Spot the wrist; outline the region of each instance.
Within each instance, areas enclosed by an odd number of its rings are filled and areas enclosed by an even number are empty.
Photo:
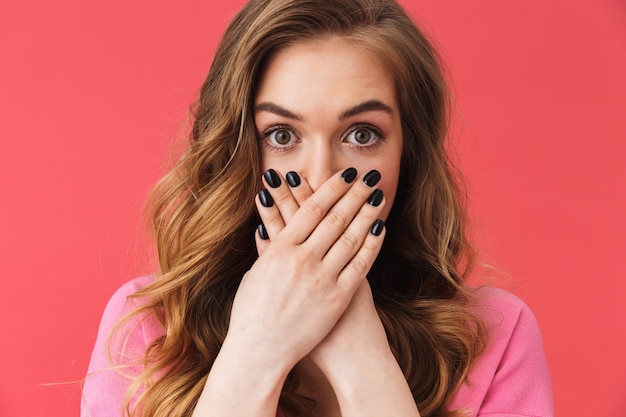
[[[217,416],[221,415],[238,416],[252,416],[275,417],[281,390],[288,372],[284,367],[279,364],[266,360],[260,355],[254,353],[255,349],[250,349],[246,352],[238,346],[234,346],[225,342],[216,359],[210,371],[203,390],[193,414],[195,416]]]
[[[216,364],[219,360],[220,366],[228,367],[249,377],[253,375],[263,376],[266,383],[275,381],[279,381],[281,386],[290,371],[295,365],[296,361],[291,361],[284,355],[277,354],[277,349],[264,349],[263,347],[231,339],[227,336],[216,359]]]
[[[348,392],[354,387],[361,385],[369,385],[373,382],[385,379],[388,375],[396,373],[400,368],[395,357],[388,346],[374,350],[374,349],[360,353],[356,351],[341,358],[337,358],[322,368],[327,378],[336,390],[344,390]]]
[[[386,352],[379,352],[377,356],[361,363],[357,366],[339,366],[340,372],[332,372],[327,377],[334,391],[341,409],[342,415],[349,416],[375,416],[386,415],[420,417],[410,388],[400,367],[392,352],[389,348]]]

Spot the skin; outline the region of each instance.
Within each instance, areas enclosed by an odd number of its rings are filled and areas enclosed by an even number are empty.
[[[382,214],[383,219],[387,217],[397,188],[402,150],[402,127],[393,78],[378,57],[366,53],[360,48],[339,38],[333,38],[320,41],[312,41],[283,49],[270,60],[262,76],[255,102],[255,123],[258,135],[261,139],[263,170],[272,168],[283,175],[290,171],[296,171],[305,181],[304,187],[291,190],[300,202],[338,170],[355,167],[362,176],[374,168],[382,174],[381,182],[377,185],[387,197],[388,203]],[[277,143],[277,135],[289,135],[289,143],[284,145]],[[359,135],[370,135],[370,140],[362,145],[355,139]],[[273,194],[280,202],[287,193],[277,189]],[[288,221],[293,212],[288,210],[283,215]]]
[[[235,298],[227,337],[209,375],[193,416],[275,416],[281,388],[289,371],[295,367],[300,376],[300,391],[319,402],[314,412],[321,416],[419,416],[408,385],[389,347],[383,326],[376,312],[366,276],[382,246],[384,231],[377,236],[370,232],[372,224],[388,215],[397,187],[402,149],[402,131],[392,75],[378,58],[337,36],[295,44],[276,53],[268,63],[261,77],[255,104],[255,123],[261,144],[264,169],[274,169],[281,181],[279,186],[273,188],[263,179],[275,203],[270,207],[264,207],[257,196],[257,207],[270,237],[266,241],[256,235],[259,258],[244,277]],[[303,182],[297,187],[288,186],[284,177],[289,170],[297,172]],[[362,180],[367,173],[375,168],[383,176],[377,184],[365,184]],[[386,196],[378,206],[366,202],[377,186]],[[341,175],[349,167],[355,167],[360,175],[348,184]]]

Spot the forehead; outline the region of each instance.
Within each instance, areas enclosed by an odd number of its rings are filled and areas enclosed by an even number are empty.
[[[338,36],[299,42],[281,49],[270,57],[260,76],[255,99],[255,103],[267,101],[280,101],[283,105],[305,106],[312,103],[325,102],[325,106],[331,106],[339,101],[360,101],[374,99],[383,100],[396,108],[396,94],[393,75],[381,57],[359,44]]]

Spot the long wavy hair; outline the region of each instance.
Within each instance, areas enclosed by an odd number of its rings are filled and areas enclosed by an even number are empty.
[[[164,335],[153,342],[142,359],[142,372],[136,376],[129,390],[126,412],[134,416],[190,416],[226,335],[232,303],[241,279],[257,258],[253,235],[258,219],[253,201],[259,187],[260,151],[253,121],[252,107],[260,73],[269,56],[288,45],[319,37],[340,36],[383,58],[395,79],[404,137],[400,180],[395,202],[388,219],[386,241],[368,277],[376,305],[392,349],[406,377],[422,416],[456,416],[460,412],[448,409],[449,402],[465,378],[486,342],[482,322],[472,311],[471,297],[462,285],[475,257],[466,236],[464,198],[457,184],[458,177],[445,147],[449,110],[449,96],[439,60],[430,43],[396,2],[389,0],[252,0],[237,14],[223,36],[193,112],[193,124],[187,149],[175,166],[155,187],[148,208],[159,264],[157,281],[134,295],[148,301],[133,315],[155,314],[165,329]],[[279,404],[290,415],[308,415],[315,403],[297,394],[297,375],[289,374]]]

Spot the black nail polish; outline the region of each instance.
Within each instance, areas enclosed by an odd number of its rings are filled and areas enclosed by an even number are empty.
[[[373,224],[370,230],[371,234],[375,236],[379,236],[382,232],[384,228],[384,223],[382,220],[378,219]]]
[[[263,174],[266,181],[271,188],[276,188],[280,186],[281,185],[281,181],[279,176],[278,175],[273,169],[269,169]]]
[[[347,169],[342,173],[342,179],[347,183],[351,183],[355,179],[357,175],[357,171],[355,168],[351,167]]]
[[[363,181],[366,185],[372,187],[376,185],[380,180],[381,178],[381,174],[376,170],[371,170],[364,176]]]
[[[376,189],[370,196],[367,201],[369,205],[376,207],[379,206],[383,199],[384,195],[383,191],[379,189]]]
[[[269,238],[267,231],[263,223],[262,223],[258,225],[257,229],[259,233],[260,238],[264,240],[270,239]]]
[[[296,187],[300,185],[301,184],[301,180],[299,175],[295,172],[291,171],[286,174],[286,178],[288,183],[291,187]]]
[[[265,207],[271,207],[274,203],[274,201],[272,197],[267,189],[262,189],[259,193],[259,197],[261,204]]]

